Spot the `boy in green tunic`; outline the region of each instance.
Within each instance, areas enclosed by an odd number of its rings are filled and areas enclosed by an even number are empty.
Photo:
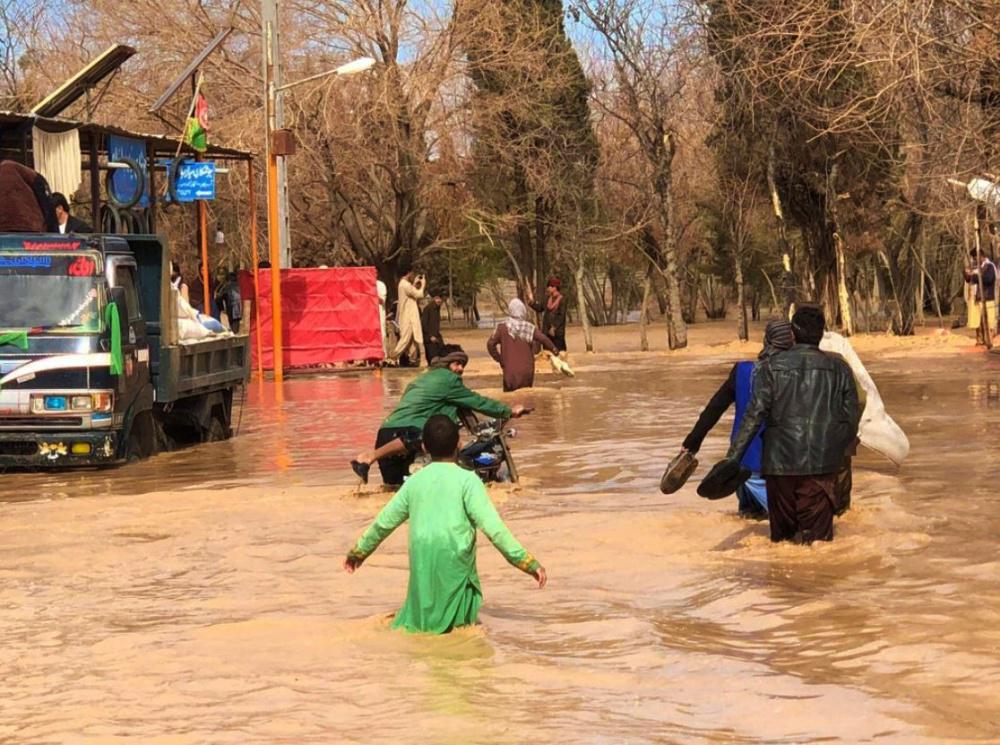
[[[407,597],[391,626],[413,632],[446,633],[457,627],[475,624],[482,604],[482,592],[476,566],[476,529],[480,529],[511,564],[534,577],[541,589],[547,582],[546,572],[536,559],[521,546],[499,516],[482,483],[474,472],[463,469],[455,463],[459,439],[458,427],[447,415],[435,415],[428,419],[423,430],[423,445],[434,461],[410,478],[381,511],[344,560],[343,567],[352,574],[400,524],[409,520],[409,550],[410,570]]]

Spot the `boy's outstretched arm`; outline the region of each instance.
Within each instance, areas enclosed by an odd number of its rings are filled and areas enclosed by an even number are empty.
[[[547,583],[547,575],[545,570],[540,564],[515,538],[497,512],[482,482],[477,478],[468,480],[464,496],[466,512],[477,528],[481,530],[510,564],[535,578],[540,588],[544,588]]]
[[[361,536],[343,561],[343,567],[346,572],[353,573],[364,561],[392,532],[408,518],[408,494],[407,485],[405,484],[382,509],[374,520]]]

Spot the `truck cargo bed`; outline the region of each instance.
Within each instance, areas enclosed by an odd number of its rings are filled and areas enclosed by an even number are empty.
[[[155,401],[165,403],[189,396],[241,384],[249,380],[250,366],[249,336],[244,334],[160,346],[156,368],[153,374]]]

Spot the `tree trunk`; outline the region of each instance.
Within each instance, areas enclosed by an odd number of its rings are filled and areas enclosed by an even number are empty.
[[[641,305],[639,322],[640,326],[640,350],[644,352],[649,352],[648,329],[648,310],[649,298],[651,293],[652,275],[651,269],[647,269],[643,285],[643,292]]]
[[[668,345],[669,350],[685,348],[687,344],[687,329],[682,312],[679,276],[679,266],[673,216],[674,209],[672,187],[672,162],[675,148],[672,136],[668,133],[663,136],[663,152],[657,167],[658,173],[654,185],[659,199],[660,217],[663,234],[664,274],[666,285]]]
[[[584,285],[584,269],[582,256],[578,258],[574,274],[577,296],[577,301],[581,323],[583,331],[586,352],[594,352],[592,333],[590,323],[586,309],[586,300],[583,287]]]
[[[842,242],[839,233],[834,233],[837,267],[837,276],[839,303],[844,336],[852,336],[855,332],[849,293],[846,280],[846,262]]]
[[[746,289],[742,263],[741,259],[737,257],[735,268],[735,275],[737,286],[738,318],[738,337],[740,341],[749,341],[748,324],[746,302]]]

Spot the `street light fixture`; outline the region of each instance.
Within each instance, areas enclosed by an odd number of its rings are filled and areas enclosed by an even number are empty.
[[[288,215],[287,190],[284,180],[285,172],[281,171],[281,183],[279,183],[278,154],[284,156],[288,152],[283,148],[280,154],[275,146],[275,135],[278,128],[277,118],[278,94],[299,85],[334,75],[345,76],[361,73],[372,68],[376,61],[370,57],[362,57],[330,70],[289,83],[275,85],[275,71],[278,48],[274,26],[268,20],[265,25],[266,142],[267,156],[268,232],[272,295],[271,300],[272,314],[273,370],[275,382],[283,382],[283,352],[280,275],[281,267],[281,245],[279,215]]]
[[[370,57],[362,57],[333,69],[322,72],[293,82],[274,87],[276,92],[281,92],[300,85],[334,75],[343,76],[347,76],[357,74],[371,69],[375,64],[375,60]]]

